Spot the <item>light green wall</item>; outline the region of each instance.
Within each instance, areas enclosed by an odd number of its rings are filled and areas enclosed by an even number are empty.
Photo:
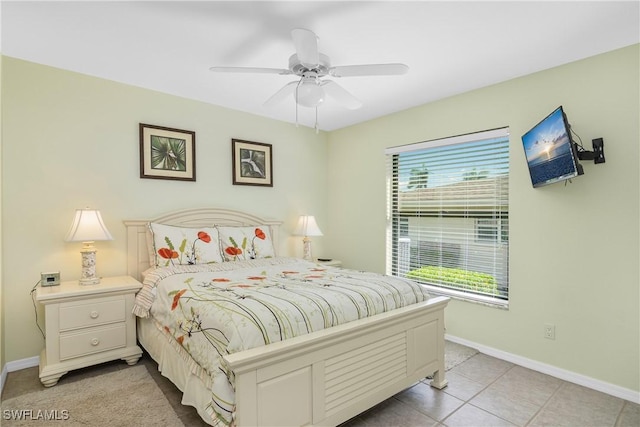
[[[432,103],[331,133],[329,137],[329,235],[327,244],[332,255],[343,260],[348,267],[385,272],[386,193],[384,148],[399,145],[488,129],[509,126],[511,134],[510,165],[510,304],[509,311],[453,300],[447,310],[446,330],[448,334],[635,391],[640,390],[640,366],[639,223],[639,147],[639,45],[630,47]],[[574,130],[579,134],[586,148],[591,150],[591,138],[604,137],[606,163],[598,165],[583,160],[585,175],[576,178],[568,185],[559,184],[537,189],[531,187],[520,136],[559,105],[563,105]],[[556,341],[543,338],[543,323],[556,324]]]
[[[78,280],[80,272],[80,244],[63,242],[76,208],[88,206],[100,209],[104,220],[115,241],[96,242],[98,274],[108,276],[126,273],[124,219],[148,218],[182,208],[217,206],[259,213],[268,218],[284,220],[280,254],[302,256],[302,240],[290,236],[299,214],[313,213],[321,226],[327,224],[327,152],[326,135],[312,130],[203,103],[5,57],[2,64],[2,116],[3,148],[2,165],[3,301],[5,363],[38,355],[44,342],[34,322],[34,310],[28,292],[39,279],[41,271],[59,270],[63,280]],[[139,122],[196,131],[197,182],[139,179]],[[231,146],[232,137],[273,144],[274,188],[232,186]],[[321,257],[323,239],[314,239],[314,252]]]
[[[5,367],[5,347],[3,338],[4,336],[4,317],[2,314],[4,311],[4,307],[2,271],[2,267],[3,263],[2,258],[2,227],[0,226],[0,371]],[[2,70],[3,58],[0,54],[0,178],[2,175],[2,121],[1,119],[2,115]],[[2,207],[1,188],[0,191],[0,225],[2,220]]]

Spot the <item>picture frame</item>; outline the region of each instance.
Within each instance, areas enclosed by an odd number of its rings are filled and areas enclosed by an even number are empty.
[[[232,147],[233,185],[244,185],[273,187],[272,150],[272,145],[264,143],[236,139],[232,139]]]
[[[140,139],[140,178],[192,181],[196,181],[195,131],[191,131],[160,126],[140,123],[139,127]]]

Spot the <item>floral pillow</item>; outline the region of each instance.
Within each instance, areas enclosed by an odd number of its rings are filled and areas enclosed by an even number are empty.
[[[221,244],[222,251],[225,261],[232,261],[249,259],[270,258],[275,256],[275,252],[269,226],[234,227],[224,226],[218,226],[219,235]]]
[[[151,262],[155,262],[155,265],[160,267],[172,265],[187,265],[213,263],[218,263],[223,261],[220,251],[218,230],[212,227],[190,228],[171,226],[153,223],[149,223],[149,227],[152,235],[153,255]]]

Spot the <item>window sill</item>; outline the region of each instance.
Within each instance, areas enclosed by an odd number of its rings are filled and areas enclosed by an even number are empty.
[[[431,295],[444,296],[450,297],[450,298],[466,302],[474,303],[500,309],[509,310],[509,301],[481,295],[472,294],[465,292],[448,289],[444,289],[439,287],[421,283],[422,285],[426,287],[428,291]]]

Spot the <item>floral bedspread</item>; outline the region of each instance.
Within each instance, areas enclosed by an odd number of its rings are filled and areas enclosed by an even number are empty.
[[[138,295],[133,312],[142,317],[150,314],[164,333],[172,338],[177,349],[186,352],[198,365],[191,368],[212,388],[212,400],[208,410],[217,424],[232,424],[234,408],[234,375],[225,365],[223,357],[228,354],[302,335],[426,300],[430,297],[423,287],[412,281],[377,274],[323,266],[315,263],[293,258],[271,258],[206,265],[178,266],[155,269],[146,275],[143,289]]]

